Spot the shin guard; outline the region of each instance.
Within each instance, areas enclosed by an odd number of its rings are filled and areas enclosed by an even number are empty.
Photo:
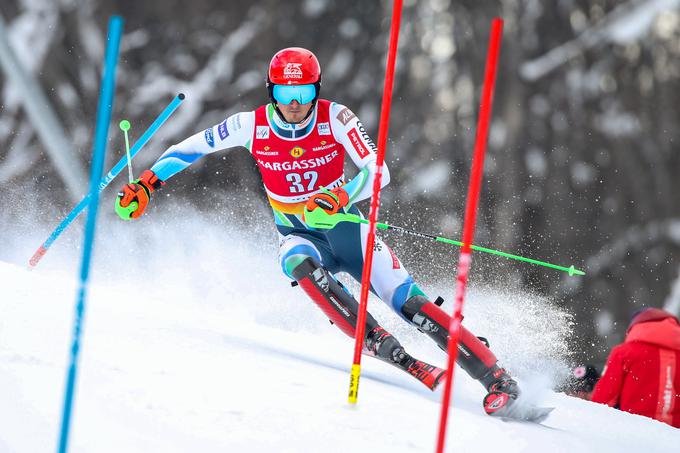
[[[358,303],[330,273],[313,257],[307,257],[293,269],[292,274],[300,286],[338,328],[347,335],[354,338],[357,323]],[[367,312],[365,330],[367,334],[377,327],[379,323]]]
[[[331,321],[350,337],[355,338],[356,334],[358,303],[344,287],[313,257],[308,257],[303,260],[293,269],[292,274],[300,286],[328,317]],[[445,370],[415,359],[407,353],[397,339],[379,325],[377,321],[367,311],[364,344],[364,353],[402,369],[433,390],[445,375]]]
[[[458,346],[457,364],[467,372],[473,378],[480,381],[487,389],[505,374],[504,370],[496,365],[497,359],[490,349],[462,325]],[[451,318],[439,307],[420,295],[415,295],[406,301],[402,309],[403,314],[420,330],[432,338],[442,350],[447,351],[449,338],[448,331]]]

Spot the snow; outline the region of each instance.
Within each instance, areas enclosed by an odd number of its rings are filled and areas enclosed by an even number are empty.
[[[217,88],[220,81],[231,80],[234,76],[234,61],[239,53],[249,45],[257,38],[262,22],[266,18],[261,14],[255,14],[252,20],[245,21],[237,29],[232,30],[213,53],[209,62],[206,66],[194,74],[191,81],[179,80],[174,77],[163,74],[147,78],[137,90],[140,94],[136,100],[138,104],[144,105],[166,97],[172,98],[180,92],[185,94],[192,102],[184,104],[163,129],[159,130],[154,140],[163,141],[169,138],[179,136],[178,131],[190,129],[199,122],[203,108],[203,104]]]
[[[353,344],[325,319],[319,310],[280,276],[276,261],[276,237],[267,224],[256,221],[244,229],[217,215],[202,215],[184,207],[179,212],[162,200],[138,222],[122,222],[103,214],[100,221],[83,335],[71,439],[72,452],[215,452],[234,451],[263,452],[354,451],[407,452],[434,451],[442,390],[433,393],[406,374],[372,358],[363,358],[359,402],[351,408],[346,401]],[[680,431],[658,422],[552,392],[557,369],[564,365],[569,331],[565,313],[532,295],[509,289],[502,293],[473,283],[465,319],[472,330],[489,337],[497,355],[514,368],[527,397],[538,404],[557,407],[543,426],[506,422],[486,416],[480,407],[484,389],[457,369],[446,451],[569,452],[673,451],[680,441]],[[0,254],[1,310],[0,325],[0,452],[50,451],[56,448],[75,298],[76,277],[80,260],[78,227],[71,229],[60,238],[35,270],[29,271],[23,265],[54,225],[33,224],[19,213],[6,222],[0,218],[4,241]],[[429,340],[403,323],[375,300],[370,301],[371,310],[415,356],[442,366],[447,359]]]
[[[540,178],[544,178],[547,174],[548,168],[548,164],[545,152],[535,146],[531,146],[525,155],[525,164],[531,175]]]
[[[614,19],[608,28],[607,32],[611,40],[622,45],[628,44],[639,40],[653,25],[658,16],[662,16],[670,14],[680,6],[680,1],[676,0],[648,0],[646,2],[636,5],[628,12]]]
[[[680,315],[680,274],[676,277],[672,283],[671,290],[665,300],[663,304],[663,309],[677,316]]]
[[[8,33],[12,48],[23,67],[30,73],[36,73],[41,67],[56,33],[58,29],[58,12],[56,7],[49,2],[35,1],[25,2],[23,13],[16,18],[7,28]],[[5,83],[2,89],[3,107],[8,113],[13,113],[20,102],[20,97],[13,83]]]
[[[575,161],[570,167],[570,172],[572,181],[575,187],[583,187],[594,183],[598,174],[598,168],[588,162],[580,161]]]
[[[594,126],[599,131],[608,136],[616,138],[629,138],[637,135],[641,131],[642,127],[638,118],[633,113],[622,111],[620,106],[609,106],[603,114],[596,116]]]
[[[445,190],[450,181],[452,172],[449,163],[444,161],[434,161],[424,166],[420,171],[422,172],[423,178],[409,182],[407,187],[408,191],[414,194],[417,194],[429,192],[435,192],[439,190]]]
[[[587,258],[585,266],[588,270],[589,275],[605,272],[611,267],[619,264],[624,257],[631,253],[645,248],[662,240],[666,240],[674,244],[680,244],[680,218],[671,218],[666,220],[652,221],[645,224],[630,226],[626,231],[604,245],[596,252]],[[607,198],[605,202],[613,213],[618,207],[615,201]]]
[[[633,43],[643,38],[652,28],[657,18],[665,18],[671,16],[680,4],[680,0],[649,0],[637,1],[633,0],[619,5],[601,21],[586,29],[572,40],[552,49],[544,55],[522,64],[520,68],[520,73],[526,80],[533,81],[538,80],[588,49],[611,42],[621,45]]]

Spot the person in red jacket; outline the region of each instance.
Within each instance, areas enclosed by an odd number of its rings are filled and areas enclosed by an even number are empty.
[[[676,317],[662,309],[648,308],[639,312],[633,317],[626,334],[625,342],[613,348],[608,359],[602,376],[596,386],[591,401],[605,404],[630,413],[647,416],[680,429],[680,323]]]

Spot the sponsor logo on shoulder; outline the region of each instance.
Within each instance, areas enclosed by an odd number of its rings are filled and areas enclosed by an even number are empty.
[[[268,126],[257,126],[256,131],[256,138],[261,139],[268,139],[269,137],[269,130],[270,130]]]
[[[336,146],[336,144],[335,142],[331,143],[327,143],[325,140],[320,142],[322,144],[319,146],[314,147],[313,146],[312,151],[321,151],[332,148]]]
[[[229,132],[227,126],[227,121],[226,118],[223,122],[218,125],[218,133],[220,137],[221,141],[225,139],[229,136]]]
[[[347,135],[360,158],[364,158],[369,154],[369,150],[368,150],[359,136],[358,132],[357,132],[356,128],[352,128],[347,134]]]
[[[337,116],[337,119],[344,125],[348,125],[349,121],[356,117],[355,115],[349,108],[345,107],[345,108],[341,110]]]
[[[370,137],[360,120],[357,123],[359,130],[360,133],[364,141],[369,147],[372,151],[377,152],[377,147]]]
[[[229,120],[229,125],[232,131],[236,131],[240,129],[241,128],[240,115],[241,114],[234,114]]]
[[[292,157],[298,158],[302,156],[305,152],[306,150],[299,146],[297,146],[290,150],[290,153]]]
[[[318,123],[317,126],[317,131],[319,135],[331,135],[330,125],[327,121],[323,123]]]
[[[302,79],[303,75],[301,67],[302,63],[293,63],[291,62],[286,64],[283,71],[284,78],[289,79]]]
[[[213,148],[214,146],[214,138],[212,128],[209,128],[205,130],[204,135],[205,140],[210,147]]]

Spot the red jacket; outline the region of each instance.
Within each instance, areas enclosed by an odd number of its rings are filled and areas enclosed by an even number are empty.
[[[634,318],[628,330],[624,343],[613,348],[603,373],[593,392],[592,401],[609,405],[631,413],[642,415],[664,422],[680,429],[680,326],[676,318],[661,309],[647,309]]]

